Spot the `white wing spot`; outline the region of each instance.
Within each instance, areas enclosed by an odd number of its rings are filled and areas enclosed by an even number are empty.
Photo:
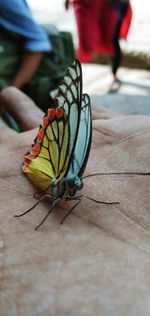
[[[73,69],[71,69],[71,72],[70,70],[72,78],[75,80],[76,78],[76,71]]]
[[[77,89],[75,85],[73,84],[72,83],[71,90],[72,92],[76,99],[77,95]]]
[[[65,79],[65,83],[66,81],[67,86],[71,86],[70,85],[72,81],[70,77],[66,76]]]

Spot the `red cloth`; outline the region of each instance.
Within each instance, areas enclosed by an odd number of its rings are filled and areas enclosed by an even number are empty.
[[[94,52],[108,55],[112,56],[114,55],[113,40],[114,34],[118,20],[119,14],[115,11],[111,9],[109,0],[74,0],[73,5],[74,7],[75,17],[77,25],[79,44],[78,53],[78,57],[81,62],[87,62],[90,58]],[[131,21],[132,14],[131,7],[129,3],[128,7],[128,11],[123,21],[120,32],[120,38],[126,39]]]

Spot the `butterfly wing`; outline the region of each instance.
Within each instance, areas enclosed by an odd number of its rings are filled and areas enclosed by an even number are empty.
[[[75,147],[76,141],[77,141],[79,125],[81,112],[81,108],[82,104],[81,105],[82,95],[82,71],[80,62],[76,59],[73,64],[69,67],[63,83],[59,88],[58,91],[58,96],[56,99],[58,106],[63,108],[68,118],[69,130],[69,153],[70,155],[69,164],[71,163],[72,157]]]
[[[50,186],[53,182],[58,183],[65,173],[68,166],[68,159],[69,137],[69,131],[68,124],[65,113],[61,108],[55,109],[49,109],[47,116],[43,117],[43,122],[39,129],[39,131],[32,147],[31,151],[25,158],[25,162],[23,168],[23,170],[34,184],[38,187],[45,191],[49,188],[48,192],[50,192]]]
[[[91,145],[92,135],[92,121],[91,108],[89,95],[86,94],[82,95],[82,103],[80,121],[78,132],[78,135],[74,152],[73,158],[71,162],[70,168],[67,175],[67,178],[73,178],[77,176],[80,178],[82,175],[85,169],[89,155]]]
[[[45,191],[51,193],[51,185],[53,184],[57,185],[68,172],[72,159],[77,139],[80,119],[81,107],[82,83],[82,75],[80,61],[75,60],[73,64],[69,68],[62,84],[58,89],[58,95],[55,101],[56,107],[48,110],[47,116],[44,117],[42,126],[40,126],[38,134],[31,149],[31,153],[25,157],[25,162],[23,168],[23,170],[35,185]]]

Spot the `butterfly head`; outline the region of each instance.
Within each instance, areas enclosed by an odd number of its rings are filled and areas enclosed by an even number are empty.
[[[52,194],[55,198],[65,198],[74,196],[77,190],[81,190],[83,187],[83,182],[78,176],[74,178],[68,178],[70,179],[64,178],[58,183],[53,182],[51,186]]]

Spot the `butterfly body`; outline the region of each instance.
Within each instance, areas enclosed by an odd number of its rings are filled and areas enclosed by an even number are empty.
[[[55,198],[59,198],[68,199],[76,194],[76,191],[81,190],[83,187],[83,181],[78,177],[74,177],[76,178],[69,178],[71,179],[65,178],[59,182],[61,183],[55,184],[51,183],[52,197]]]

